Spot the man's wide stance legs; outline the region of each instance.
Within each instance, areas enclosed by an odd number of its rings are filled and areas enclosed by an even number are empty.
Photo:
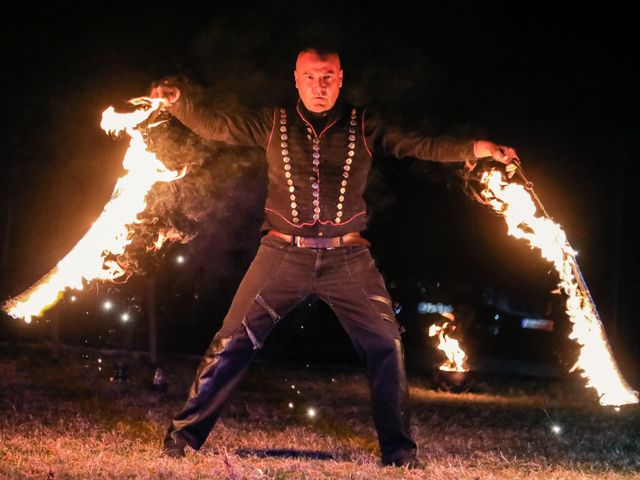
[[[396,459],[415,455],[416,444],[410,439],[407,400],[407,385],[399,330],[384,283],[367,249],[346,247],[333,250],[319,250],[305,249],[289,245],[276,238],[266,236],[263,240],[259,251],[238,289],[222,327],[215,336],[199,366],[185,405],[172,422],[165,443],[183,442],[196,449],[200,448],[218,419],[230,395],[240,381],[259,348],[280,318],[310,294],[315,294],[328,303],[351,338],[355,347],[365,364],[371,392],[374,422],[378,433],[383,462],[388,463]]]

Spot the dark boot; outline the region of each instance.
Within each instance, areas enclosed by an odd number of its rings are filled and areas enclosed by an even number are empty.
[[[408,401],[408,389],[401,340],[390,338],[378,343],[378,339],[370,341],[368,350],[367,367],[367,373],[370,385],[374,421],[377,431],[383,464],[389,464],[411,458],[415,459],[417,446],[410,436],[410,415]]]
[[[181,458],[185,457],[186,453],[186,448],[189,444],[182,438],[178,434],[172,435],[171,427],[164,440],[162,455],[166,457],[177,458]]]

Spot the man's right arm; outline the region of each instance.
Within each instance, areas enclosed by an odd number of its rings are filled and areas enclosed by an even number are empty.
[[[164,99],[168,111],[190,129],[205,140],[214,141],[221,141],[233,145],[266,147],[274,124],[273,111],[264,110],[257,113],[239,114],[234,114],[218,111],[205,105],[197,100],[195,95],[189,94],[187,90],[165,81],[152,87],[150,97]]]

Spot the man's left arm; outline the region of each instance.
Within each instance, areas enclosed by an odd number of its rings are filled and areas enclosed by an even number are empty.
[[[365,138],[370,152],[393,156],[397,158],[414,157],[419,159],[443,162],[472,162],[478,159],[489,157],[498,162],[508,164],[518,159],[516,152],[513,148],[501,145],[485,140],[462,139],[450,136],[433,136],[404,131],[398,128],[384,125],[379,117],[365,118],[363,125]]]

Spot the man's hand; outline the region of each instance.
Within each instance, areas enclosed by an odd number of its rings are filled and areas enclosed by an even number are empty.
[[[180,95],[180,90],[178,87],[169,85],[168,81],[163,81],[163,82],[153,85],[150,92],[149,96],[152,98],[162,98],[165,102],[166,106],[169,106],[174,103],[179,99]]]
[[[474,143],[474,155],[478,158],[490,157],[494,160],[507,165],[506,171],[510,179],[516,171],[519,160],[515,150],[513,148],[506,146],[498,145],[492,142],[483,140],[479,140]]]

